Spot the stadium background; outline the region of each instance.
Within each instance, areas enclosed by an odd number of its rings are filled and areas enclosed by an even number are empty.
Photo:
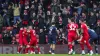
[[[48,42],[48,37],[47,39],[48,35],[47,37],[48,28],[52,22],[55,22],[57,28],[59,32],[59,34],[57,40],[57,44],[62,46],[63,47],[62,45],[67,44],[67,41],[65,39],[67,39],[67,33],[66,26],[68,23],[68,18],[72,18],[72,16],[75,20],[75,22],[79,24],[79,19],[85,19],[87,24],[89,24],[87,25],[91,27],[90,28],[94,29],[98,35],[98,41],[99,43],[97,44],[100,44],[100,1],[98,0],[0,0],[0,44],[9,44],[8,47],[11,45],[15,45],[14,46],[18,44],[18,36],[19,28],[23,26],[23,27],[26,26],[32,25],[36,31],[36,32],[38,35],[39,44],[47,44]],[[41,29],[44,31],[40,32],[40,30]],[[62,37],[66,37],[65,38],[64,40]],[[68,47],[66,46],[68,45],[64,46],[64,47]],[[1,46],[0,50],[2,48]],[[64,36],[63,35],[64,33]],[[76,43],[77,45],[77,42]]]

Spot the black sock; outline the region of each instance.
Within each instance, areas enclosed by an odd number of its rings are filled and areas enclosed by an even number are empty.
[[[52,53],[54,53],[54,50],[52,50]]]
[[[50,48],[50,51],[52,51],[52,48]]]
[[[95,49],[96,53],[98,53],[98,49],[97,45],[95,45]]]
[[[75,51],[74,48],[74,46],[72,47],[73,51]]]

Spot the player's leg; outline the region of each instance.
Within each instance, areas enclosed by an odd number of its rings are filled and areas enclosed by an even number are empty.
[[[92,55],[93,54],[92,47],[89,42],[89,41],[88,37],[85,37],[85,42],[87,47],[90,51],[90,55]]]
[[[74,46],[75,42],[73,40],[72,44],[73,54],[75,54],[75,51]]]
[[[53,46],[50,42],[49,45],[50,43],[50,48],[49,53],[52,53],[52,46]]]
[[[48,35],[48,43],[50,46],[49,54],[50,53],[52,52],[52,40],[50,35]]]
[[[23,42],[26,48],[25,49],[25,54],[28,54],[28,52],[30,49],[30,45],[28,43],[27,39],[23,39]]]
[[[72,43],[73,41],[72,36],[68,35],[68,41],[69,53],[67,54],[72,54],[73,50],[72,47]]]
[[[24,46],[20,45],[19,44],[17,53],[19,54],[21,51],[23,47]]]
[[[30,46],[30,54],[35,54],[34,46],[34,42],[33,41],[35,40],[31,40],[29,44]]]
[[[84,36],[80,42],[80,46],[82,50],[82,53],[80,54],[84,55],[85,54],[84,45]]]
[[[30,50],[30,54],[35,54],[34,46],[31,45]]]
[[[19,39],[19,44],[17,53],[20,53],[23,47],[23,43],[22,39]]]
[[[36,46],[36,50],[37,49],[39,54],[41,54],[39,45],[38,44],[37,40],[34,41],[34,46]]]
[[[98,53],[98,41],[97,40],[99,39],[94,39],[93,43],[94,41],[95,51],[97,55]]]
[[[55,44],[52,44],[52,54],[55,54]]]
[[[53,36],[52,39],[52,54],[55,54],[55,51],[54,53],[55,49],[56,40],[56,36]]]
[[[36,44],[36,49],[37,49],[39,54],[41,54],[40,49],[41,48],[37,45]]]

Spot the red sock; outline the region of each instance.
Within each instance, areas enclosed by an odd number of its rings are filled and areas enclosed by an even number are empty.
[[[92,50],[92,48],[89,42],[87,40],[86,44],[89,50]]]
[[[19,47],[18,50],[19,54],[22,49],[22,47]]]
[[[32,52],[34,52],[34,47],[31,47],[30,50]]]
[[[40,52],[40,48],[38,46],[37,48],[38,52]]]
[[[25,48],[23,48],[23,53],[25,53]]]
[[[69,44],[68,46],[70,51],[72,48],[72,44]]]
[[[84,44],[80,44],[82,50],[84,50]]]
[[[28,53],[29,48],[25,48],[25,53]]]

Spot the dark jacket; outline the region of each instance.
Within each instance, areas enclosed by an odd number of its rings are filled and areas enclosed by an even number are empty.
[[[45,34],[46,33],[42,32],[40,33],[39,34],[39,44],[46,44],[46,39]]]
[[[9,9],[8,9],[7,13],[7,17],[11,19],[12,17],[13,19],[13,9],[11,8]]]

